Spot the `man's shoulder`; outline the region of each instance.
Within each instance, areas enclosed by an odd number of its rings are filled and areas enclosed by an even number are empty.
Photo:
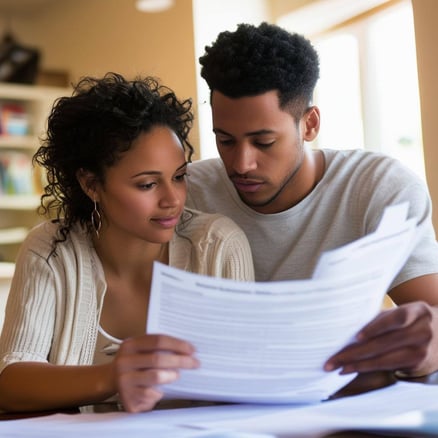
[[[188,169],[189,178],[195,180],[202,179],[204,183],[205,181],[204,179],[207,174],[210,178],[211,177],[218,174],[223,171],[223,166],[222,162],[220,158],[212,158],[208,159],[203,159],[195,161],[189,164]]]
[[[363,161],[372,162],[383,161],[396,164],[398,160],[386,154],[376,151],[367,150],[358,148],[360,149],[348,149],[344,150],[328,149],[321,149],[325,157],[328,162],[352,162]]]
[[[233,197],[233,188],[220,158],[214,158],[201,160],[191,163],[188,168],[188,190],[186,204],[189,207],[208,212],[222,211],[221,206],[229,204],[230,196]]]
[[[381,163],[383,165],[390,167],[399,167],[408,170],[407,166],[398,159],[383,152],[361,149],[338,150],[328,149],[322,149],[327,162],[356,164],[355,163],[377,164]]]
[[[420,177],[397,159],[381,152],[360,149],[342,150],[322,149],[326,160],[326,168],[333,173],[340,175],[344,174],[354,176],[353,180],[365,177],[370,180],[377,179],[377,180],[395,178],[396,180],[407,181],[405,180],[420,182]]]

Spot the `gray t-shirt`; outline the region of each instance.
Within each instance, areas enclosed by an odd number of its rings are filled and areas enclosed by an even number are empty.
[[[324,251],[336,248],[361,237],[375,230],[386,206],[409,201],[409,217],[417,217],[422,231],[422,235],[411,256],[393,283],[392,287],[415,277],[438,272],[438,248],[431,220],[431,202],[426,183],[396,160],[381,154],[360,150],[341,151],[324,149],[326,169],[322,179],[308,196],[292,208],[276,214],[262,214],[256,212],[242,202],[226,173],[220,159],[203,160],[192,163],[189,167],[189,191],[187,206],[203,211],[221,213],[230,217],[243,229],[249,240],[253,255],[256,281],[302,279],[311,278],[320,254]]]

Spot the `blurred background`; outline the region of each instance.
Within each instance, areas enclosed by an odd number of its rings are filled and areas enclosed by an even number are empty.
[[[200,77],[197,59],[222,30],[235,30],[239,22],[259,23],[265,21],[276,23],[289,30],[301,33],[310,39],[320,53],[321,75],[315,94],[315,102],[322,110],[322,127],[313,147],[362,148],[382,151],[398,158],[428,182],[434,199],[438,205],[438,177],[434,171],[438,158],[434,142],[437,137],[436,114],[438,60],[434,46],[438,36],[435,24],[438,17],[438,2],[433,0],[241,0],[237,2],[233,0],[0,0],[0,83],[17,83],[61,88],[58,93],[65,94],[71,91],[71,85],[84,75],[100,76],[111,70],[129,76],[154,75],[176,91],[180,98],[193,98],[196,121],[191,137],[197,151],[195,159],[208,158],[217,155],[211,128],[208,88]],[[19,134],[21,111],[9,101],[3,116],[9,116],[10,129]]]
[[[315,146],[342,148],[364,147],[385,152],[398,157],[421,175],[425,176],[423,137],[421,122],[420,86],[417,74],[422,73],[425,81],[432,61],[437,62],[433,42],[438,39],[429,33],[438,17],[438,6],[434,0],[242,0],[238,2],[230,0],[0,0],[0,36],[3,40],[3,48],[13,46],[28,50],[28,57],[39,57],[34,84],[67,87],[84,75],[102,75],[108,71],[116,71],[128,76],[151,74],[158,77],[177,92],[180,97],[193,97],[198,121],[191,135],[197,149],[197,158],[207,158],[216,154],[209,118],[208,91],[199,74],[197,59],[222,30],[233,30],[239,22],[275,22],[288,29],[306,35],[315,45],[321,55],[321,77],[315,98],[322,111],[322,130]],[[423,99],[431,94],[426,83]],[[417,55],[422,63],[417,69]]]

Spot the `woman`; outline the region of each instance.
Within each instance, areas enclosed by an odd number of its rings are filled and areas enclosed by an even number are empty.
[[[187,136],[192,122],[191,102],[178,100],[172,91],[151,78],[128,81],[119,75],[110,73],[100,79],[86,77],[78,83],[72,96],[58,99],[49,117],[47,134],[33,160],[47,170],[47,183],[42,199],[42,212],[56,218],[38,226],[31,231],[21,248],[12,282],[0,344],[0,409],[21,411],[51,409],[96,403],[118,394],[126,410],[136,412],[151,409],[162,396],[156,386],[178,379],[178,370],[198,368],[193,347],[185,341],[164,335],[146,335],[145,331],[153,262],[157,261],[194,272],[243,280],[252,280],[254,275],[249,245],[242,231],[228,218],[185,209],[187,164],[193,152]]]

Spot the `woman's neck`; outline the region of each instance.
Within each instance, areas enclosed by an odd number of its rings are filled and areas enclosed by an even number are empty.
[[[168,243],[156,243],[140,241],[135,241],[130,243],[125,240],[121,241],[110,236],[106,232],[101,232],[99,239],[94,234],[92,238],[95,250],[105,270],[110,270],[113,274],[120,275],[129,275],[129,273],[144,272],[146,266],[152,266],[154,261],[159,261],[168,265]]]

